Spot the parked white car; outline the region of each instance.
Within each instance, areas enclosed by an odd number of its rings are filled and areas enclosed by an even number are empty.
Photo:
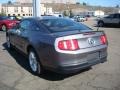
[[[82,22],[86,21],[86,17],[82,16],[74,16],[74,21],[81,22]]]

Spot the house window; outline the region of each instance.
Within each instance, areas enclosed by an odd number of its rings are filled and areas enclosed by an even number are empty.
[[[8,11],[8,6],[6,11],[7,13]]]
[[[14,7],[14,12],[18,12],[18,7]]]
[[[29,13],[32,13],[32,8],[29,8]]]
[[[21,12],[23,12],[23,7],[21,7]]]
[[[22,15],[25,16],[25,14]]]
[[[17,15],[20,16],[20,14]]]
[[[7,15],[10,16],[10,14]]]

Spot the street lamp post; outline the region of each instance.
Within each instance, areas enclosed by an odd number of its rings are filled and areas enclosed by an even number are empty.
[[[41,5],[40,0],[33,0],[33,16],[36,17],[40,17],[41,15],[41,8],[40,10],[41,6],[40,8]]]

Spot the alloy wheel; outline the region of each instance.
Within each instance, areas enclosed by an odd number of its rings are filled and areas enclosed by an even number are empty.
[[[104,23],[102,22],[100,22],[98,23],[99,27],[103,27],[104,25]]]
[[[31,68],[33,72],[37,72],[38,65],[37,60],[37,58],[34,52],[31,51],[29,54],[29,62],[30,68]]]

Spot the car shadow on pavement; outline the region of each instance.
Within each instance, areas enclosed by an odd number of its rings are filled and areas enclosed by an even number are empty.
[[[88,68],[83,70],[82,70],[78,72],[70,74],[60,74],[50,71],[45,70],[45,72],[41,75],[37,76],[41,78],[42,78],[46,80],[52,81],[56,81],[65,80],[63,79],[68,78],[72,76],[77,75],[86,71],[90,70],[92,68]],[[29,66],[27,58],[22,54],[19,52],[18,53],[16,49],[11,49],[13,50],[8,49],[6,43],[3,44],[4,49],[2,50],[7,50],[10,55],[14,58],[14,61],[15,59],[17,63],[23,68],[27,71],[34,75],[31,71],[30,67]]]
[[[97,26],[99,25],[94,24],[93,27],[99,28],[97,27],[102,28],[120,28],[120,26],[118,25],[106,25],[102,27]]]

